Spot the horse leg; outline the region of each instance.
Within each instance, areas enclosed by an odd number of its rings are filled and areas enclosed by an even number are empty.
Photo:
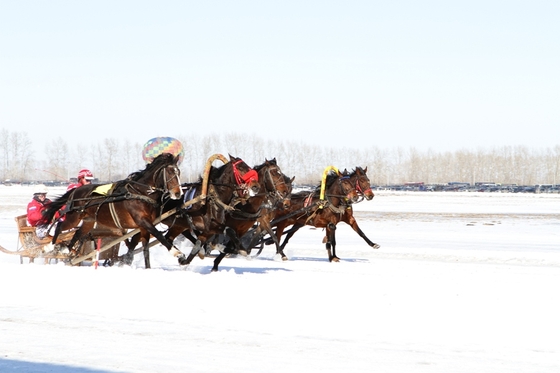
[[[162,244],[168,249],[168,251],[178,258],[179,264],[184,265],[188,264],[187,259],[183,253],[173,245],[173,243],[164,236],[165,235],[149,222],[144,222],[144,226],[149,233],[153,236]]]
[[[187,265],[191,263],[194,258],[194,257],[198,255],[201,250],[202,252],[202,247],[203,245],[201,240],[199,239],[197,239],[189,255],[186,257],[185,262],[184,264]]]
[[[75,244],[79,241],[81,242],[82,237],[82,227],[75,232],[75,233],[68,244],[68,250],[73,253],[76,254],[78,253],[79,249],[81,247],[81,243],[80,243],[80,247],[77,248],[78,249],[74,249]]]
[[[211,271],[213,272],[217,272],[218,270],[218,266],[219,264],[222,260],[227,254],[224,252],[220,252],[216,258],[215,257],[214,264]]]
[[[281,256],[281,260],[286,261],[290,259],[285,255],[286,254],[282,251],[284,246],[281,246],[277,236],[270,226],[266,227],[265,226],[266,232],[264,230],[261,234],[261,238],[265,233],[268,233],[273,241],[276,247],[276,254]],[[264,247],[262,244],[260,249],[257,255],[262,251],[262,247]],[[286,237],[285,243],[288,238],[289,237]]]
[[[56,241],[62,230],[62,223],[61,223],[56,224],[56,225],[53,237],[51,242],[54,246],[56,243]]]
[[[284,249],[280,247],[280,241],[278,237],[273,230],[269,220],[262,220],[259,224],[259,230],[261,233],[259,237],[258,236],[259,240],[264,234],[268,233],[272,239],[276,247],[276,254],[281,256],[281,257],[283,261],[287,261],[288,257],[284,254],[283,250]],[[255,244],[253,244],[249,247],[251,247]]]
[[[212,272],[216,272],[218,271],[218,267],[223,258],[228,254],[231,254],[235,252],[235,244],[230,240],[223,251],[220,251],[219,255],[215,258],[212,270]]]
[[[134,255],[134,251],[136,247],[140,241],[141,235],[139,234],[135,234],[130,240],[126,240],[124,241],[126,246],[127,246],[127,252],[120,257],[119,258],[122,263],[126,265],[131,265],[133,261]]]
[[[381,246],[377,244],[372,242],[363,232],[358,225],[356,220],[353,216],[348,213],[345,213],[345,216],[343,220],[346,223],[351,226],[354,231],[358,233],[358,235],[364,239],[368,245],[372,247],[373,249],[377,249]]]
[[[142,238],[143,244],[143,253],[144,257],[145,267],[147,269],[151,268],[150,262],[149,243],[149,239]]]
[[[335,234],[336,226],[337,225],[331,222],[327,224],[326,231],[326,235],[325,239],[326,247],[328,253],[328,257],[330,262],[338,262],[341,260],[336,255],[335,249],[336,245]],[[332,254],[331,251],[331,247],[332,249]]]
[[[263,224],[259,223],[256,227],[245,234],[252,234],[246,248],[248,255],[250,255],[253,248],[260,243],[261,247],[259,251],[256,256],[260,254],[264,245],[261,240],[266,233],[263,228]],[[275,233],[268,229],[269,233],[271,237]],[[241,239],[243,243],[243,241],[245,236]]]
[[[283,243],[280,246],[280,250],[283,252],[284,249],[290,239],[299,229],[303,227],[303,225],[298,223],[296,223],[288,231],[284,233],[280,232],[280,235],[278,231],[278,229],[276,234],[277,238],[281,237],[282,234],[286,234],[286,238],[285,236]]]
[[[248,255],[246,250],[243,246],[239,238],[237,233],[231,227],[227,227],[223,230],[225,235],[230,238],[229,242],[226,245],[223,251],[221,251],[215,259],[213,267],[211,272],[218,272],[218,267],[220,263],[227,254],[239,254],[243,256],[247,256]]]
[[[224,250],[226,253],[237,254],[244,256],[248,256],[247,249],[243,245],[236,231],[229,227],[224,228],[224,234],[231,239],[230,241]]]

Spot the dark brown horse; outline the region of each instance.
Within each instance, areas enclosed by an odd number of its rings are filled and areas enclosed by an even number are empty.
[[[207,166],[208,171],[204,177],[199,178],[198,183],[184,184],[185,194],[185,201],[170,201],[165,205],[167,210],[178,209],[179,212],[161,221],[169,227],[166,238],[172,242],[181,233],[195,244],[187,258],[182,257],[179,264],[188,265],[198,253],[202,258],[205,253],[202,249],[210,238],[216,235],[223,234],[231,235],[231,239],[236,240],[235,233],[227,227],[226,220],[228,215],[238,210],[239,206],[245,205],[249,199],[259,193],[260,187],[258,173],[249,166],[240,158],[229,155],[230,161],[219,167]],[[205,179],[207,184],[207,190],[205,190]],[[203,199],[197,200],[203,195]],[[197,201],[190,204],[189,201]]]
[[[91,239],[88,235],[94,228],[101,226],[110,229],[126,230],[139,228],[140,232],[139,236],[144,245],[145,268],[150,268],[148,241],[151,234],[170,250],[173,246],[153,224],[156,219],[161,213],[162,202],[166,196],[173,200],[179,199],[182,195],[179,169],[177,165],[178,157],[165,153],[155,158],[144,170],[130,174],[126,179],[107,186],[103,186],[92,184],[83,186],[69,191],[52,202],[46,211],[46,219],[52,220],[56,212],[66,205],[63,220],[57,224],[57,232],[63,231],[76,227],[82,222],[81,226],[74,236],[68,247],[77,254],[78,249],[73,249],[75,243],[84,239]],[[131,250],[129,246],[129,258],[131,262]]]
[[[253,197],[249,198],[246,204],[240,206],[236,209],[227,214],[225,224],[227,228],[232,230],[235,237],[231,240],[232,232],[227,237],[231,239],[227,242],[214,261],[212,271],[218,271],[218,267],[223,258],[228,254],[238,253],[243,255],[247,255],[247,250],[241,243],[239,238],[246,234],[249,229],[257,222],[257,235],[260,236],[260,231],[274,235],[270,223],[278,210],[289,208],[292,188],[292,183],[295,178],[290,178],[283,174],[275,159],[271,160],[266,160],[263,164],[253,167],[258,172],[260,187],[260,193]],[[214,238],[223,245],[224,234]]]
[[[358,225],[353,215],[352,204],[358,202],[362,197],[370,201],[374,196],[370,186],[370,181],[366,174],[368,170],[358,167],[349,174],[346,170],[338,176],[338,182],[334,183],[335,179],[331,178],[331,187],[326,192],[327,200],[321,200],[319,186],[313,192],[301,192],[293,194],[290,208],[285,211],[279,211],[271,226],[276,226],[276,239],[280,240],[282,235],[287,234],[277,253],[281,255],[283,260],[288,260],[283,251],[290,238],[302,227],[306,225],[327,229],[323,241],[326,245],[329,261],[339,261],[336,252],[336,239],[335,234],[336,226],[341,220],[351,226],[372,248],[376,249],[380,246],[368,239]],[[285,228],[293,224],[289,231],[284,232]],[[353,191],[358,198],[351,198]],[[327,188],[330,182],[327,178]],[[266,244],[273,242],[269,239]]]

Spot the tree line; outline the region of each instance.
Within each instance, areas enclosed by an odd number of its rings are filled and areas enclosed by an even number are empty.
[[[373,145],[362,149],[319,146],[296,141],[266,140],[254,134],[224,133],[225,134],[173,136],[182,142],[185,152],[184,160],[181,165],[182,179],[187,182],[193,182],[198,179],[208,158],[217,153],[241,157],[250,165],[257,165],[275,157],[284,174],[296,177],[296,184],[319,184],[324,169],[331,165],[350,171],[358,166],[368,167],[368,175],[373,185],[383,185],[403,184],[407,182],[423,182],[427,184],[454,182],[489,182],[524,185],[560,184],[560,144],[550,148],[529,148],[525,146],[507,146],[488,149],[462,149],[451,152],[424,151],[413,148],[401,148],[383,149]],[[83,142],[73,148],[61,137],[45,145],[45,157],[40,161],[32,151],[33,145],[27,133],[2,129],[0,133],[0,177],[4,180],[8,179],[22,182],[36,180],[66,181],[87,165],[101,182],[109,182],[123,179],[128,175],[145,167],[141,154],[144,144],[121,139],[109,138],[84,146]]]

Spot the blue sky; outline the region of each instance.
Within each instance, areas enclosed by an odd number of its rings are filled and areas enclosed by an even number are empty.
[[[224,132],[255,133],[266,139],[293,140],[330,146],[430,149],[440,151],[508,146],[550,147],[560,144],[560,2],[554,1],[103,1],[1,1],[0,6],[0,128],[28,132],[38,148],[43,141],[59,137],[93,144],[106,138],[127,138],[142,143],[155,136],[186,136],[190,133],[208,134]]]

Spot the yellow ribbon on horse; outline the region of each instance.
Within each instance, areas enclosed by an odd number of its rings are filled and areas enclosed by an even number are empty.
[[[340,173],[338,169],[334,166],[331,165],[326,168],[325,169],[323,173],[321,184],[320,196],[320,200],[323,201],[326,187],[326,181],[328,174],[330,171],[334,171],[338,174]]]

